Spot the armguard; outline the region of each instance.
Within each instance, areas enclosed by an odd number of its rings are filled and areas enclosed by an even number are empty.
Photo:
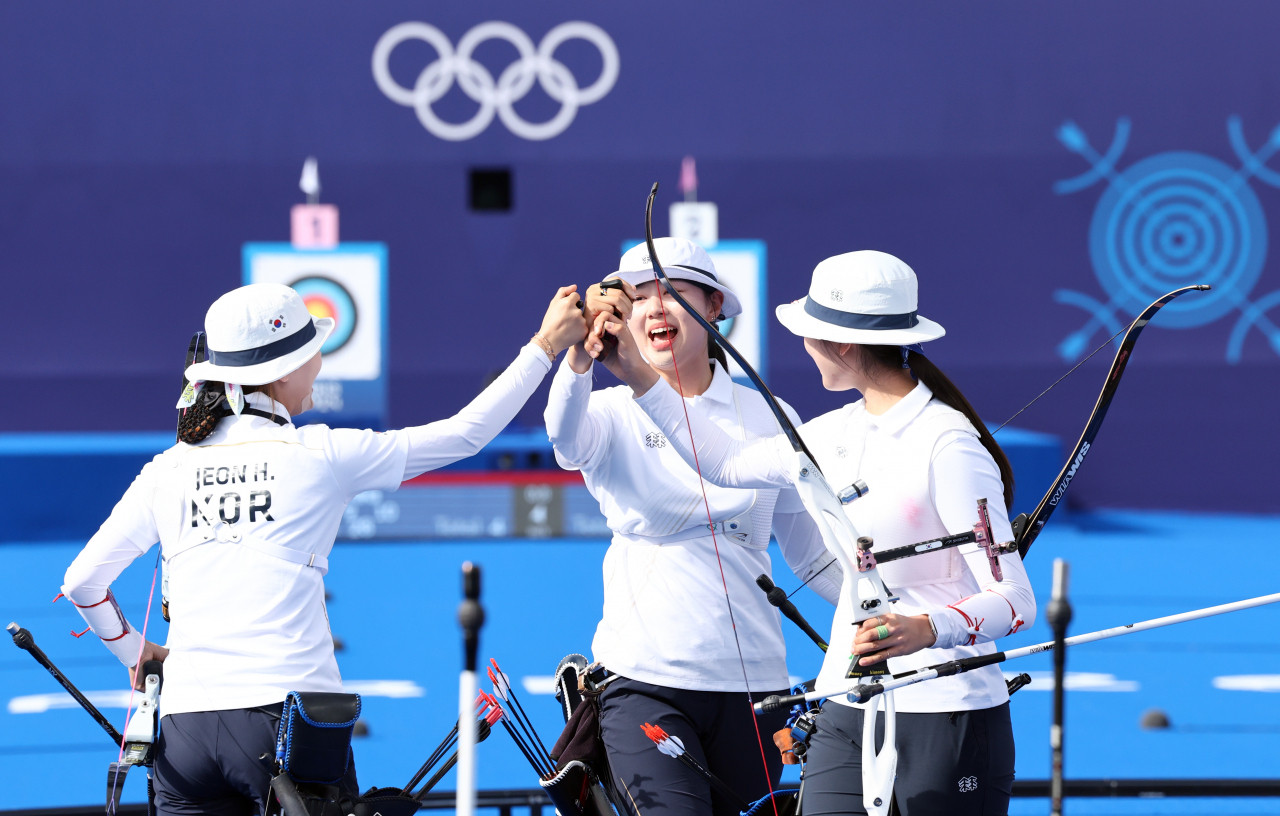
[[[128,622],[109,587],[104,598],[96,603],[84,605],[77,603],[64,587],[62,592],[76,608],[90,628],[121,661],[127,667],[133,667],[137,661],[141,642],[140,636]]]

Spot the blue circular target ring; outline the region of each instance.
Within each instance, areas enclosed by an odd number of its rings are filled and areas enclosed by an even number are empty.
[[[1135,317],[1147,304],[1172,289],[1202,282],[1214,288],[1201,296],[1172,301],[1160,313],[1159,322],[1169,328],[1186,328],[1210,323],[1236,308],[1249,294],[1261,275],[1266,255],[1268,238],[1265,218],[1259,200],[1238,171],[1209,156],[1188,152],[1167,152],[1139,161],[1113,179],[1094,210],[1090,231],[1090,255],[1101,285],[1121,308]]]
[[[358,312],[354,300],[346,288],[332,278],[312,273],[289,284],[300,295],[313,317],[332,317],[335,322],[334,329],[321,348],[321,353],[327,355],[337,351],[350,341],[358,322]]]

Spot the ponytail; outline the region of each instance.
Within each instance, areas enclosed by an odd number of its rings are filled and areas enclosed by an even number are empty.
[[[1004,501],[1007,512],[1012,510],[1015,484],[1012,467],[1007,457],[982,420],[957,386],[931,361],[920,352],[912,350],[907,355],[906,362],[917,379],[928,387],[935,398],[964,415],[978,432],[980,441],[997,465],[1004,490]],[[863,355],[864,371],[875,371],[886,368],[896,368],[902,365],[902,346],[860,345]]]
[[[1012,510],[1015,484],[1013,470],[1008,458],[985,424],[957,386],[931,361],[919,352],[909,351],[907,362],[915,376],[931,389],[935,398],[964,414],[978,432],[980,441],[997,464],[1004,489],[1004,501],[1007,512]]]
[[[723,348],[716,342],[712,336],[708,332],[708,355],[710,359],[717,361],[727,374],[729,372],[729,368],[727,356]]]

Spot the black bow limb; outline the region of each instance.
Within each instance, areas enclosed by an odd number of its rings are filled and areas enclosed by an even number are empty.
[[[766,384],[740,351],[709,321],[697,310],[692,307],[675,288],[662,267],[655,248],[652,229],[652,210],[659,184],[654,182],[646,203],[646,242],[650,261],[657,277],[669,294],[738,364],[764,398],[795,451],[805,454],[821,472],[815,458],[808,449],[791,419],[782,408]]]
[[[1020,555],[1023,559],[1052,514],[1057,508],[1091,448],[1112,401],[1138,338],[1146,326],[1160,309],[1174,299],[1188,292],[1210,290],[1210,285],[1201,284],[1181,288],[1165,294],[1147,307],[1130,325],[1115,356],[1095,406],[1077,443],[1048,491],[1031,514],[1021,514],[1011,522]]]

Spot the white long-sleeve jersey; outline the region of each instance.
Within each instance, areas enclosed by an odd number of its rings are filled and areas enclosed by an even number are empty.
[[[781,689],[789,686],[784,642],[778,614],[755,583],[756,576],[772,574],[767,548],[772,530],[790,568],[804,581],[818,574],[809,585],[834,604],[842,578],[837,566],[817,574],[832,560],[793,488],[726,489],[706,484],[706,501],[696,470],[677,455],[670,442],[687,431],[684,426],[662,431],[639,409],[626,386],[593,391],[591,372],[579,375],[563,364],[554,378],[545,419],[560,465],[580,471],[615,534],[604,562],[604,610],[592,645],[594,656],[613,671],[644,682],[691,690],[744,691],[743,671],[734,637],[735,622],[751,691]],[[771,437],[779,431],[776,421],[760,394],[737,384],[717,365],[709,389],[686,402],[722,432],[739,441]],[[708,510],[719,531],[714,540],[708,529]],[[726,584],[732,606],[733,622],[725,598]]]
[[[342,691],[325,609],[323,577],[344,510],[354,496],[366,490],[394,491],[404,480],[477,453],[509,423],[551,368],[546,353],[529,343],[507,370],[456,416],[427,425],[382,433],[313,425],[295,428],[284,409],[259,392],[246,395],[250,406],[279,415],[287,424],[247,414],[223,419],[215,432],[197,446],[179,443],[146,465],[108,518],[67,570],[62,592],[79,607],[87,622],[126,666],[136,665],[142,638],[109,598],[109,586],[126,566],[160,541],[166,566],[171,617],[162,704],[165,714],[251,707],[281,702],[289,691]]]
[[[973,529],[978,498],[987,498],[996,541],[1012,539],[998,468],[964,415],[932,398],[932,392],[921,382],[912,392],[879,417],[869,414],[861,400],[802,425],[799,431],[828,479],[838,489],[860,478],[868,483],[870,494],[845,508],[857,531],[875,539],[874,552]],[[1000,556],[1003,580],[996,582],[984,553],[975,544],[882,565],[880,574],[899,597],[892,610],[903,615],[928,614],[939,632],[934,647],[889,660],[890,671],[897,673],[955,659],[995,652],[994,640],[1033,624],[1037,605],[1021,559],[1015,554]],[[704,477],[717,485],[756,488],[793,485],[795,456],[785,437],[742,441],[729,436],[692,409],[688,412]],[[993,667],[911,686],[895,693],[899,712],[957,711],[992,707],[1008,700],[1001,670]],[[695,458],[679,397],[661,381],[635,401],[661,430],[669,434],[676,451],[689,462]],[[818,683],[823,688],[843,683],[854,635],[852,611],[841,602],[834,617],[829,649]]]

